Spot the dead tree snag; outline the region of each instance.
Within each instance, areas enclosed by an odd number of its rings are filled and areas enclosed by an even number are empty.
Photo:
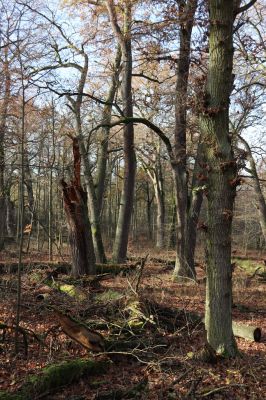
[[[69,185],[62,178],[61,183],[63,194],[64,207],[67,219],[67,220],[72,257],[72,275],[77,276],[88,274],[95,274],[95,256],[93,247],[91,230],[87,207],[87,193],[83,189],[81,185],[80,174],[81,159],[80,155],[78,139],[73,137],[74,174],[74,178]]]

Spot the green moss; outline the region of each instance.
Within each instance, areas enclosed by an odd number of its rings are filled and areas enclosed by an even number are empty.
[[[248,273],[253,273],[259,266],[262,270],[264,267],[264,265],[255,261],[247,259],[239,259],[236,257],[237,258],[233,258],[232,262],[236,262],[237,265],[239,265],[239,267],[243,269]]]
[[[111,290],[112,289],[108,290],[95,296],[95,300],[99,302],[104,302],[113,300],[117,300],[123,297],[124,297],[122,293],[117,291]]]
[[[43,369],[40,375],[36,375],[30,376],[19,390],[15,393],[0,392],[0,400],[31,400],[36,396],[45,393],[51,393],[63,386],[68,385],[86,375],[99,374],[105,372],[107,364],[104,362],[97,362],[93,360],[85,360],[81,359],[50,366]]]
[[[87,299],[87,295],[81,290],[73,285],[68,284],[64,284],[56,283],[56,282],[52,284],[52,287],[56,287],[58,290],[67,294],[72,297],[76,298],[78,300],[82,301]]]

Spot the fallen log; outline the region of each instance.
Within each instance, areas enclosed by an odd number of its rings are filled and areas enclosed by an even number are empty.
[[[1,391],[0,394],[0,400],[31,400],[38,397],[39,398],[46,396],[56,391],[63,386],[69,385],[85,376],[101,374],[106,372],[108,364],[106,361],[97,361],[91,360],[79,359],[73,361],[52,365],[43,369],[41,374],[35,375],[28,377],[26,381],[16,392],[12,393]]]
[[[26,272],[31,271],[35,269],[55,269],[51,272],[49,271],[48,279],[53,276],[55,279],[58,274],[68,274],[71,270],[71,263],[41,262],[28,262],[22,263],[21,268],[22,272]],[[96,264],[96,274],[99,275],[108,273],[114,275],[120,274],[125,274],[133,272],[138,267],[139,263],[132,264]],[[12,274],[17,273],[18,263],[16,262],[8,262],[6,263],[0,263],[0,274]]]

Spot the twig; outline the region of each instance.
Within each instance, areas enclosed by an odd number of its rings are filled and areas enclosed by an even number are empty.
[[[221,386],[221,387],[213,389],[206,393],[197,393],[196,392],[197,396],[204,397],[206,397],[213,394],[214,393],[216,393],[229,388],[232,387],[236,387],[234,386],[241,387],[245,387],[248,385],[244,384],[231,384],[229,385]]]
[[[173,386],[178,383],[184,378],[191,372],[194,370],[194,367],[189,367],[191,368],[188,368],[185,372],[180,375],[172,382],[171,386]]]

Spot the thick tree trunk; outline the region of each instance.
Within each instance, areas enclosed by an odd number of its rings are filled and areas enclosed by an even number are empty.
[[[232,330],[232,315],[231,311],[232,299],[231,239],[231,233],[235,188],[237,184],[236,167],[233,155],[231,143],[229,139],[229,104],[232,85],[233,35],[233,25],[234,17],[233,2],[229,0],[209,0],[210,26],[209,47],[210,55],[205,97],[201,117],[201,126],[205,150],[205,158],[207,165],[205,175],[206,179],[208,206],[207,247],[207,280],[205,321],[208,342],[214,350],[224,355],[233,357],[238,353]]]
[[[177,223],[176,264],[173,277],[177,279],[180,277],[193,277],[194,273],[189,269],[186,257],[186,249],[187,211],[188,192],[187,179],[187,168],[186,164],[187,160],[186,149],[186,125],[187,103],[187,94],[190,59],[191,36],[195,13],[197,5],[197,0],[189,0],[185,1],[181,1],[179,5],[180,25],[179,32],[180,48],[179,59],[177,69],[176,97],[175,106],[175,143],[174,147],[175,163],[172,163],[172,168],[176,195],[177,217]]]
[[[136,159],[134,147],[134,129],[133,122],[130,122],[123,127],[123,136],[124,142],[123,146],[124,156],[124,176],[123,189],[121,197],[115,240],[113,250],[113,258],[115,262],[124,262],[126,258],[129,234],[130,224],[133,208],[133,203],[135,183]],[[131,37],[131,25],[132,21],[131,14],[131,4],[127,0],[124,4],[124,26],[122,31],[118,25],[114,5],[112,0],[108,0],[106,3],[113,29],[121,48],[122,54],[122,65],[123,71],[122,75],[121,90],[123,106],[123,112],[125,117],[133,117],[132,91],[132,60]]]
[[[95,274],[95,258],[91,233],[90,220],[89,222],[87,207],[87,195],[81,186],[80,177],[80,156],[78,139],[74,138],[73,141],[74,169],[74,178],[71,184],[67,185],[63,180],[61,181],[62,185],[64,206],[67,218],[70,242],[72,257],[72,273],[74,276],[78,276],[86,274]]]

